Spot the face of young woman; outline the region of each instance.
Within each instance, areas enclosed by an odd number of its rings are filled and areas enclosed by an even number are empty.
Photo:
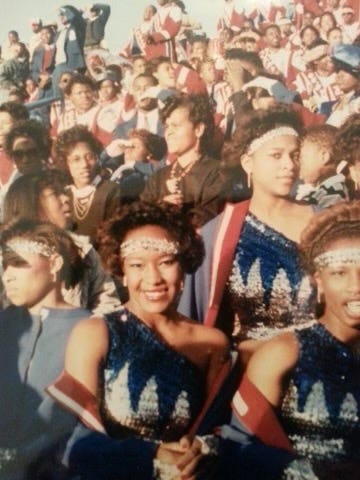
[[[39,200],[39,219],[42,221],[46,221],[50,222],[54,224],[60,228],[66,228],[70,220],[71,214],[71,209],[69,196],[64,193],[59,193],[55,192],[53,188],[48,187],[43,190],[40,195]]]
[[[78,142],[74,147],[69,154],[67,158],[67,165],[74,184],[78,188],[82,188],[90,184],[94,178],[96,173],[96,168],[97,158],[95,154],[87,143],[83,142]]]
[[[165,121],[165,139],[167,143],[168,152],[180,156],[194,149],[196,149],[202,134],[201,126],[195,126],[189,118],[189,113],[186,107],[179,107],[172,112]]]
[[[298,173],[298,165],[299,149],[297,137],[290,135],[282,135],[269,140],[262,145],[250,156],[245,156],[245,160],[242,163],[246,172],[251,174],[251,178],[254,192],[257,189],[275,197],[286,197],[290,192]]]
[[[23,306],[31,310],[37,307],[51,290],[54,288],[54,281],[49,259],[37,254],[32,254],[26,253],[26,261],[21,262],[17,265],[15,262],[6,266],[2,278],[6,294],[12,304],[16,306]]]
[[[106,102],[115,99],[117,96],[117,89],[113,81],[111,80],[106,80],[101,83],[101,85],[99,89],[99,96],[101,100]]]
[[[182,271],[178,260],[174,254],[170,254],[160,251],[139,249],[139,250],[126,256],[123,262],[124,281],[127,285],[129,293],[129,300],[128,305],[131,310],[141,318],[145,320],[153,315],[160,314],[165,314],[170,311],[175,307],[176,299],[181,287],[182,277]],[[130,231],[126,236],[124,241],[133,240],[146,237],[156,240],[173,240],[169,232],[158,226],[147,225]]]
[[[355,263],[331,264],[315,274],[315,278],[320,292],[325,303],[325,313],[323,318],[323,322],[332,334],[344,342],[360,339],[360,263]],[[354,239],[348,238],[344,238],[330,244],[327,250],[335,252],[342,249],[355,248],[360,249],[360,238]]]

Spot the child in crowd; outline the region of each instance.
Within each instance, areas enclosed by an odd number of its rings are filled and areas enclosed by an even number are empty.
[[[335,137],[337,131],[336,127],[328,125],[318,125],[307,128],[301,142],[299,162],[300,166],[299,176],[302,183],[298,184],[296,195],[296,200],[312,205],[317,209],[327,208],[341,200],[345,200],[349,199],[348,191],[345,182],[345,177],[341,172],[341,159],[332,155],[332,151]]]

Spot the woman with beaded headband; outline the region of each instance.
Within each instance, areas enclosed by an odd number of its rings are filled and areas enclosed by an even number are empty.
[[[69,175],[71,182],[69,193],[71,198],[72,216],[75,226],[74,231],[79,234],[90,236],[91,242],[95,240],[97,229],[102,221],[111,218],[120,204],[120,193],[119,188],[115,183],[108,180],[103,180],[98,173],[98,157],[102,150],[102,146],[99,142],[84,125],[77,125],[59,134],[54,146],[56,167],[64,171]]]
[[[66,189],[68,180],[67,175],[57,169],[30,175],[24,175],[14,181],[7,192],[4,204],[4,224],[23,218],[54,223],[58,228],[70,230],[72,225],[70,199]],[[84,272],[80,281],[75,286],[68,288],[63,287],[62,292],[66,301],[75,306],[81,306],[95,314],[99,315],[117,310],[121,303],[118,297],[116,285],[110,275],[105,272],[98,254],[90,242],[88,237],[71,232],[71,237],[80,251],[84,264]],[[0,281],[0,291],[2,291],[2,286]]]
[[[188,219],[176,206],[144,204],[140,202],[124,207],[117,218],[110,221],[101,234],[99,242],[101,254],[114,275],[121,277],[128,290],[128,301],[121,310],[104,318],[90,318],[74,329],[67,350],[64,374],[48,389],[50,394],[76,413],[92,431],[81,432],[71,440],[70,467],[83,478],[140,480],[159,478],[174,479],[187,474],[191,477],[189,470],[209,448],[202,447],[198,438],[192,442],[183,435],[199,430],[193,424],[219,373],[228,369],[228,340],[219,330],[206,328],[176,312],[176,305],[184,273],[193,272],[201,263],[203,256],[203,244]],[[226,407],[222,405],[217,412],[223,413]],[[87,406],[83,413],[84,398]]]
[[[70,434],[76,426],[73,416],[63,411],[46,395],[44,389],[62,370],[67,340],[74,325],[80,320],[89,316],[89,311],[81,308],[76,308],[65,302],[61,293],[62,283],[71,288],[79,281],[82,268],[82,261],[75,245],[67,233],[54,225],[28,220],[21,220],[1,231],[0,245],[4,272],[3,282],[7,296],[12,304],[0,313],[0,389],[1,393],[0,412],[0,477],[6,479],[38,478],[32,468],[39,464],[41,457],[46,457],[50,464],[53,459],[50,453],[51,447],[66,434]]]
[[[240,166],[247,177],[252,193],[250,201],[227,205],[223,213],[205,226],[201,232],[205,242],[206,253],[205,262],[192,278],[187,278],[178,310],[209,325],[217,325],[236,341],[253,339],[242,346],[255,347],[255,340],[266,338],[284,328],[291,327],[304,320],[304,312],[308,313],[312,289],[310,281],[301,268],[297,244],[302,230],[311,216],[313,211],[308,207],[295,204],[288,198],[297,177],[299,148],[298,143],[301,126],[296,114],[281,107],[253,112],[236,132],[225,153],[228,164]]]
[[[360,202],[351,202],[336,205],[314,216],[302,234],[300,248],[303,255],[305,267],[313,277],[323,309],[321,316],[316,324],[300,330],[284,333],[270,340],[260,347],[250,359],[246,373],[233,400],[234,413],[231,428],[227,430],[227,438],[235,441],[239,431],[244,428],[264,444],[271,446],[270,452],[277,461],[270,461],[261,474],[254,464],[250,469],[253,474],[246,478],[268,478],[271,469],[273,478],[330,479],[352,480],[359,478],[360,456],[360,425],[359,421],[360,395]],[[259,447],[254,444],[245,454],[243,448],[231,448],[224,456],[224,463],[229,462],[228,454],[237,456],[238,465],[248,460],[247,454]],[[240,478],[232,462],[232,473],[224,479]],[[254,417],[263,419],[255,424]],[[280,453],[275,447],[283,449]]]

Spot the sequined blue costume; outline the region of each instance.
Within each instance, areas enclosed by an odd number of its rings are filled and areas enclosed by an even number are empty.
[[[105,428],[111,437],[120,439],[131,436],[152,440],[176,441],[187,431],[199,411],[204,401],[205,389],[203,377],[199,369],[184,356],[169,347],[147,326],[127,310],[123,309],[106,317],[110,338],[109,351],[102,370],[102,388],[100,404],[100,411]]]
[[[338,461],[360,461],[360,424],[359,420],[360,410],[360,355],[354,353],[345,345],[330,334],[320,323],[312,327],[296,332],[300,349],[297,365],[291,375],[290,382],[281,406],[281,421],[297,453],[312,460],[333,462]]]
[[[227,285],[227,289],[230,296],[232,307],[239,317],[241,325],[240,338],[258,338],[267,337],[290,325],[302,323],[304,318],[309,318],[313,309],[313,302],[314,296],[309,277],[305,275],[301,267],[297,244],[260,221],[253,214],[247,213],[236,249],[231,272]],[[237,335],[236,324],[234,334]]]

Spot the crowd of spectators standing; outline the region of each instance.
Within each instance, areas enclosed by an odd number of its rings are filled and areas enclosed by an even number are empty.
[[[0,245],[3,277],[0,293],[0,480],[130,480],[221,479],[228,480],[327,479],[355,480],[360,478],[360,313],[360,2],[356,0],[273,0],[266,2],[223,0],[217,15],[216,35],[210,37],[199,20],[191,17],[183,0],[157,0],[142,11],[125,45],[110,53],[105,42],[111,6],[97,2],[81,10],[71,5],[60,6],[56,22],[33,17],[27,40],[11,29],[0,46]],[[325,274],[343,264],[341,283],[349,291],[347,313],[354,323],[334,327],[335,296],[340,295]],[[141,295],[135,281],[147,268],[155,286]]]

